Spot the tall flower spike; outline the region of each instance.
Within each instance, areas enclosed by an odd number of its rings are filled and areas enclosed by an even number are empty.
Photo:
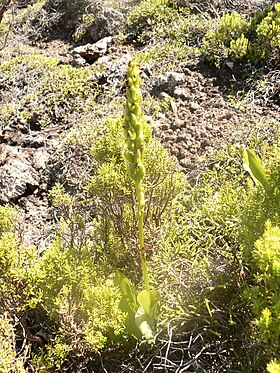
[[[126,139],[126,143],[127,147],[125,157],[128,163],[128,174],[135,183],[137,199],[138,201],[138,225],[139,243],[140,257],[144,281],[146,290],[150,291],[147,268],[145,247],[144,242],[144,223],[145,195],[144,188],[142,183],[145,173],[145,168],[142,160],[144,147],[144,118],[143,118],[140,106],[141,97],[140,86],[141,83],[138,66],[133,60],[129,64],[128,71],[125,112],[124,117],[124,131]]]

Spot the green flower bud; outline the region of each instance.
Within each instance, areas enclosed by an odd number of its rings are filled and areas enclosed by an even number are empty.
[[[128,163],[128,173],[131,179],[135,182],[136,192],[138,203],[138,224],[139,242],[140,256],[143,274],[146,290],[149,291],[149,285],[147,269],[145,248],[144,241],[144,219],[145,197],[144,189],[142,184],[145,173],[145,169],[142,158],[143,157],[144,141],[144,121],[142,117],[140,105],[141,98],[139,69],[134,61],[129,63],[126,96],[126,101],[124,117],[124,131],[126,139],[127,149],[125,153],[125,157]]]

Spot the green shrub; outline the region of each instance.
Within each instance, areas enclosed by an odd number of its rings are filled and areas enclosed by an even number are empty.
[[[274,357],[279,351],[280,323],[280,302],[279,298],[280,274],[280,245],[279,210],[280,206],[279,169],[279,147],[275,146],[269,154],[270,158],[266,168],[271,170],[267,172],[253,152],[248,150],[245,153],[245,165],[257,187],[252,195],[254,197],[251,209],[250,214],[245,217],[245,227],[251,228],[249,221],[254,222],[253,233],[245,234],[244,245],[249,267],[252,282],[249,281],[245,287],[244,295],[251,307],[252,313],[255,318],[259,333],[258,336],[261,342],[266,344],[266,352],[268,357]],[[270,371],[277,370],[277,361],[271,361],[267,368]],[[252,246],[252,237],[258,237],[258,238]]]
[[[108,276],[110,269],[101,263],[95,264],[91,247],[63,247],[58,237],[53,245],[44,253],[37,264],[36,273],[36,289],[41,305],[50,321],[56,326],[58,339],[54,339],[49,348],[49,354],[55,355],[54,350],[61,351],[62,355],[56,360],[51,360],[50,364],[58,364],[58,360],[64,363],[68,351],[78,354],[96,351],[103,348],[108,340],[116,338],[123,332],[125,315],[120,311],[119,304],[121,298],[120,294]],[[60,346],[64,346],[62,352]]]
[[[0,317],[0,372],[3,373],[11,372],[16,373],[24,373],[26,372],[24,368],[23,359],[16,356],[15,336],[14,333],[13,326],[6,313],[1,312]]]
[[[254,276],[255,285],[251,286],[246,289],[244,294],[250,305],[257,324],[261,341],[266,343],[266,351],[268,356],[272,356],[279,352],[280,321],[279,317],[280,313],[279,288],[280,284],[280,228],[272,225],[269,220],[266,224],[264,233],[256,242],[252,254],[252,263],[251,270]]]
[[[160,62],[161,67],[172,68],[181,61],[190,61],[197,60],[200,55],[199,47],[206,32],[210,28],[211,21],[206,19],[200,14],[191,14],[187,7],[181,8],[169,1],[164,5],[160,4],[160,1],[153,2],[145,0],[130,10],[127,16],[126,24],[127,38],[137,44],[146,45],[146,49],[139,51],[139,61],[156,65]]]
[[[127,169],[124,157],[124,140],[122,120],[108,120],[108,130],[102,135],[97,137],[92,148],[92,153],[95,172],[90,179],[88,187],[90,198],[96,201],[97,212],[104,230],[103,234],[106,238],[104,250],[107,260],[126,273],[127,277],[136,279],[141,273],[135,269],[135,263],[139,263],[137,248],[135,244],[137,241],[135,201],[135,194],[132,182],[127,173]],[[178,193],[181,183],[180,176],[176,171],[176,163],[160,143],[151,137],[151,127],[147,124],[144,136],[146,146],[144,164],[147,173],[144,182],[147,205],[145,221],[146,247],[149,256],[156,251],[160,240],[160,236],[164,228],[163,224],[172,208],[172,202]]]
[[[94,15],[90,13],[85,13],[87,14],[83,14],[82,19],[79,25],[72,36],[73,38],[76,42],[81,40],[86,34],[88,30],[88,29],[94,22]]]
[[[274,10],[270,11],[257,27],[256,31],[258,39],[257,46],[260,46],[263,52],[264,58],[270,54],[274,51],[279,54],[280,46],[280,3],[276,3],[274,6]]]
[[[0,286],[0,312],[7,312],[11,316],[19,316],[21,311],[25,310],[29,306],[33,306],[36,301],[33,297],[33,292],[30,279],[30,275],[36,255],[34,248],[25,248],[21,246],[16,235],[16,230],[13,223],[17,218],[16,211],[8,207],[0,207],[0,227],[1,231],[0,238],[0,275],[1,279]]]
[[[208,31],[203,40],[203,44],[202,51],[207,59],[214,62],[218,65],[224,60],[230,57],[235,58],[243,58],[247,54],[248,40],[245,36],[249,32],[250,24],[240,15],[235,11],[231,14],[224,14],[214,31]]]
[[[208,31],[203,40],[202,52],[206,59],[215,63],[218,67],[224,61],[229,58],[236,60],[248,59],[252,62],[260,63],[265,58],[272,60],[278,61],[280,38],[280,3],[276,3],[273,10],[272,8],[265,16],[265,12],[256,13],[254,17],[248,22],[240,15],[236,12],[229,14],[224,14],[214,31]]]
[[[69,65],[61,65],[58,59],[42,56],[44,55],[30,55],[28,56],[19,56],[1,64],[0,70],[2,75],[2,83],[4,87],[4,104],[1,105],[0,110],[2,118],[2,122],[4,126],[15,121],[21,121],[32,126],[43,126],[53,123],[67,123],[69,116],[73,113],[82,113],[88,111],[94,104],[94,100],[97,93],[97,88],[95,83],[90,82],[89,78],[92,74],[92,69],[86,69],[75,68]]]
[[[267,177],[269,181],[269,187],[266,191],[261,185],[254,186],[250,180],[248,180],[247,187],[248,199],[247,206],[244,210],[240,229],[241,233],[242,241],[246,255],[250,256],[251,249],[254,245],[256,240],[264,233],[266,221],[269,220],[276,226],[280,225],[280,219],[279,215],[280,207],[280,191],[279,184],[280,180],[279,176],[280,158],[280,151],[278,146],[266,146],[264,145],[260,151],[262,154],[262,162],[266,171]]]
[[[270,373],[280,373],[280,364],[279,360],[277,360],[275,359],[271,361],[267,366],[267,371]]]

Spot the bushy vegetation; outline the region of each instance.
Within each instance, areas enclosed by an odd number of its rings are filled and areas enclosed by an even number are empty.
[[[280,28],[280,3],[276,3],[274,6],[269,8],[262,12],[258,12],[252,19],[247,20],[236,12],[229,14],[224,14],[221,19],[217,24],[214,30],[208,31],[204,38],[203,48],[202,49],[203,53],[207,59],[214,62],[218,65],[229,58],[237,61],[248,60],[254,63],[259,63],[265,59],[277,64],[279,62]]]
[[[88,112],[93,107],[98,91],[97,85],[89,79],[92,74],[91,69],[81,69],[66,65],[60,64],[58,59],[54,58],[46,57],[42,55],[29,55],[27,56],[18,56],[1,64],[0,70],[2,75],[2,84],[4,87],[4,105],[1,106],[2,126],[8,125],[14,122],[20,122],[28,124],[32,127],[40,127],[45,126],[51,123],[67,123],[67,118],[74,113]],[[11,95],[18,100],[10,100]]]
[[[123,100],[97,107],[96,99],[101,91],[92,78],[97,67],[76,68],[37,53],[2,58],[0,67],[2,93],[1,126],[20,123],[35,129],[52,124],[69,124],[72,115],[92,124],[68,133],[62,150],[70,149],[79,157],[77,149],[83,149],[83,155],[89,165],[81,167],[77,184],[69,182],[72,170],[57,177],[58,181],[48,196],[56,212],[58,227],[53,241],[42,251],[21,244],[18,226],[18,212],[10,207],[0,207],[0,372],[23,372],[29,368],[39,372],[64,371],[74,361],[92,369],[91,364],[102,351],[120,351],[120,356],[129,355],[139,340],[153,356],[151,340],[160,352],[164,348],[165,363],[178,354],[178,344],[190,354],[192,343],[197,351],[191,359],[206,371],[258,371],[279,372],[280,305],[279,301],[280,251],[279,191],[280,157],[279,138],[269,142],[253,137],[246,142],[262,158],[255,170],[244,168],[244,144],[227,146],[209,155],[197,168],[195,177],[183,175],[178,169],[176,161],[152,134],[152,124],[140,115],[140,105],[145,114],[146,107],[138,92],[139,86],[130,88],[138,102],[127,103],[125,117],[116,114],[104,120],[103,115],[124,109]],[[248,20],[236,12],[223,15],[211,30],[212,21],[172,1],[153,1],[143,0],[127,13],[126,34],[120,40],[132,43],[139,50],[137,61],[157,63],[159,70],[172,66],[180,66],[180,62],[204,58],[218,66],[229,59],[260,64],[265,60],[273,64],[279,60],[279,2]],[[139,295],[145,285],[147,293],[156,289],[156,301],[148,296],[148,310],[161,300],[149,326],[153,333],[152,338],[135,327],[135,312],[138,317]],[[61,2],[68,13],[83,13],[85,2]],[[139,248],[139,212],[146,206],[141,217],[145,234],[145,246]],[[256,171],[262,162],[269,187],[259,183]],[[43,9],[41,2],[31,4],[34,12],[49,9],[54,2],[48,1]],[[149,268],[149,282],[142,278],[143,264]],[[85,27],[95,20],[91,16],[83,19]],[[26,25],[27,14],[21,13],[21,26]],[[77,30],[76,39],[82,38],[85,29]],[[142,309],[142,323],[147,321],[147,311]]]
[[[182,61],[191,61],[195,60],[200,56],[200,52],[199,48],[206,31],[210,25],[210,21],[201,15],[191,14],[189,9],[185,7],[179,7],[176,2],[168,1],[156,1],[151,3],[149,0],[139,2],[141,3],[130,10],[127,16],[127,38],[132,41],[138,46],[147,46],[139,53],[141,61],[156,64],[160,61],[166,61],[169,67]]]
[[[222,339],[233,333],[235,340],[242,329],[238,341],[245,344],[240,338],[259,338],[267,345],[255,364],[269,364],[268,369],[278,364],[273,360],[277,355],[278,270],[277,257],[279,234],[277,210],[272,208],[261,188],[255,187],[242,169],[242,148],[226,148],[214,156],[212,169],[207,169],[200,175],[199,182],[193,185],[177,172],[173,161],[161,145],[148,133],[146,138],[145,165],[148,174],[145,183],[148,205],[145,227],[147,232],[148,262],[152,286],[161,290],[161,303],[158,315],[158,328],[165,328],[173,317],[173,329],[177,336],[183,335],[193,321],[197,328],[204,326],[205,340]],[[4,303],[0,307],[12,317],[22,318],[26,312],[33,318],[35,313],[50,335],[48,344],[33,353],[32,364],[37,370],[63,367],[70,354],[86,356],[91,351],[99,350],[111,343],[123,342],[128,338],[124,314],[120,305],[122,297],[111,276],[116,269],[122,271],[139,290],[141,281],[141,273],[137,251],[137,235],[135,229],[135,198],[132,185],[127,173],[124,152],[123,128],[120,120],[109,120],[109,125],[105,132],[96,133],[91,151],[95,172],[85,184],[86,200],[79,200],[68,194],[58,185],[50,195],[61,216],[59,233],[54,243],[39,256],[33,249],[23,248],[16,244],[16,236],[12,235],[13,210],[4,208],[2,216],[3,242],[2,248],[7,254],[1,253],[2,285]],[[270,157],[267,167],[273,165],[271,180],[278,175],[277,160],[279,156],[279,148],[268,148],[264,154]],[[236,347],[235,355],[226,365],[232,368],[243,363],[243,369],[249,368]],[[84,213],[88,208],[88,199],[96,201],[91,214]],[[258,330],[252,330],[250,323],[255,319]],[[32,330],[35,336],[39,326],[33,325]],[[268,218],[274,223],[264,223]],[[245,310],[250,305],[251,313]],[[11,296],[7,298],[7,288]]]

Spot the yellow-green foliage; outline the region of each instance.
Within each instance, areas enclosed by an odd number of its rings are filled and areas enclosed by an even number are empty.
[[[27,30],[31,27],[31,23],[38,14],[47,1],[45,0],[42,0],[33,2],[22,9],[14,9],[15,5],[13,1],[10,7],[5,13],[1,22],[0,27],[0,35],[7,33],[10,29],[12,30],[16,29],[18,31],[20,30],[21,32]]]
[[[89,195],[96,201],[98,212],[102,221],[105,236],[104,241],[104,253],[109,261],[126,273],[129,278],[139,277],[139,270],[135,270],[135,264],[138,260],[137,242],[136,197],[132,180],[128,176],[124,153],[125,148],[123,130],[123,120],[108,120],[108,130],[103,134],[98,136],[95,141],[92,150],[95,173],[90,179],[88,187]],[[172,207],[172,201],[178,193],[181,184],[180,177],[176,170],[176,165],[174,161],[160,143],[151,137],[150,127],[147,123],[144,131],[145,153],[144,165],[147,172],[143,183],[146,193],[146,214],[145,223],[146,247],[148,251],[157,249],[159,236],[168,212]]]
[[[260,43],[263,49],[268,48],[270,49],[277,46],[279,52],[280,44],[280,3],[276,3],[274,6],[274,10],[269,12],[267,16],[261,22],[256,29],[259,45]],[[269,51],[264,52],[267,54]]]
[[[94,15],[89,13],[87,13],[82,16],[82,18],[81,22],[79,25],[72,36],[75,41],[79,41],[85,36],[87,32],[89,27],[94,23]]]
[[[263,235],[262,239],[257,240],[255,244],[255,248],[253,251],[253,255],[257,264],[258,268],[260,272],[258,279],[261,280],[263,275],[265,278],[265,280],[269,280],[270,278],[274,278],[280,277],[280,229],[277,227],[272,227],[270,222],[268,221],[266,225],[266,229]]]
[[[65,337],[63,333],[63,327],[57,331],[55,336],[52,340],[52,342],[46,345],[44,349],[38,350],[32,354],[31,363],[34,368],[36,372],[44,372],[53,371],[55,368],[58,369],[62,366],[66,359],[68,354],[71,350],[70,344],[65,343]]]
[[[150,265],[155,267],[151,271],[162,283],[161,287],[162,297],[162,316],[166,322],[170,314],[190,317],[195,311],[194,303],[201,302],[205,305],[200,295],[206,295],[211,302],[216,297],[216,307],[218,307],[220,293],[222,290],[223,309],[227,309],[226,305],[232,295],[226,295],[236,291],[235,285],[238,280],[238,270],[236,266],[235,255],[239,256],[238,250],[233,253],[232,248],[237,248],[240,217],[240,200],[246,201],[246,192],[242,188],[242,181],[245,173],[240,173],[240,151],[233,147],[228,149],[223,149],[210,161],[214,166],[199,173],[197,180],[193,185],[186,182],[180,193],[179,200],[172,212],[173,223],[164,234],[158,253]]]
[[[249,42],[247,38],[242,33],[241,37],[235,40],[231,40],[230,44],[230,48],[231,52],[236,59],[241,59],[247,55],[248,51],[248,44]]]
[[[243,222],[241,225],[243,246],[249,263],[249,272],[252,278],[250,285],[245,285],[244,295],[251,307],[252,313],[255,318],[259,333],[258,335],[261,342],[265,342],[267,358],[276,356],[279,351],[280,323],[280,303],[279,299],[280,277],[280,221],[279,217],[280,205],[279,170],[279,158],[280,156],[279,147],[275,146],[273,147],[268,147],[264,153],[265,157],[262,163],[266,160],[264,168],[268,175],[269,188],[265,188],[261,185],[249,189],[247,206],[244,210]],[[273,365],[271,362],[271,370]]]
[[[27,5],[27,7],[17,11],[16,16],[11,20],[12,24],[16,25],[17,27],[21,27],[22,31],[26,30],[30,25],[31,21],[37,16],[42,8],[45,4],[47,0],[40,0]]]
[[[247,190],[248,198],[248,207],[244,209],[240,229],[242,233],[242,239],[246,255],[250,255],[252,248],[257,240],[264,231],[266,221],[270,220],[274,226],[280,226],[280,218],[279,214],[280,208],[280,187],[279,189],[280,177],[279,171],[280,165],[280,151],[279,146],[275,145],[276,146],[263,146],[259,154],[261,154],[261,162],[269,180],[270,188],[266,193],[262,186],[256,187],[251,180],[248,180]]]
[[[239,60],[246,58],[254,62],[267,57],[276,58],[276,62],[279,57],[280,33],[280,3],[276,3],[266,16],[264,12],[257,13],[250,21],[246,21],[243,17],[236,12],[229,14],[224,14],[214,30],[207,32],[203,41],[202,52],[207,59],[213,62],[217,65],[228,58]]]
[[[178,24],[174,25],[174,21],[178,21],[178,12],[175,8],[167,6],[169,4],[163,5],[161,4],[161,0],[154,1],[144,0],[138,5],[132,8],[128,14],[126,23],[129,32],[132,32],[135,37],[139,36],[138,37],[137,41],[144,43],[149,41],[149,37],[157,35],[160,36],[166,36],[170,33],[173,33],[174,37],[179,25]],[[188,15],[189,13],[186,9],[184,15]]]
[[[260,331],[261,337],[264,341],[269,342],[269,349],[276,352],[279,348],[278,344],[280,333],[280,303],[279,298],[280,276],[280,228],[276,226],[272,226],[270,220],[266,224],[265,231],[261,238],[256,241],[254,249],[252,252],[254,274],[255,280],[257,284],[252,289],[248,289],[245,293],[246,295],[252,303],[252,308],[254,312],[254,316],[257,317],[257,324]]]
[[[198,57],[200,55],[198,46],[210,25],[210,21],[205,19],[201,14],[195,15],[190,13],[189,8],[179,8],[169,1],[164,5],[159,1],[152,1],[145,0],[130,10],[127,17],[127,26],[128,38],[132,39],[134,42],[147,45],[145,50],[140,53],[140,60],[149,61],[149,63],[155,63],[158,61],[166,61],[165,65],[171,64],[182,60],[187,61]]]
[[[0,207],[0,226],[1,230],[0,239],[0,275],[1,279],[0,284],[0,312],[6,311],[12,314],[16,313],[26,308],[30,304],[34,304],[33,296],[29,279],[30,270],[36,256],[33,248],[25,248],[20,245],[16,236],[12,221],[16,219],[16,212],[12,209],[8,207]]]
[[[247,52],[248,45],[248,41],[245,36],[249,30],[250,24],[246,22],[241,15],[240,16],[236,11],[231,14],[227,14],[223,15],[220,21],[214,30],[208,31],[203,40],[203,45],[202,49],[203,53],[209,61],[214,61],[218,64],[223,60],[229,57],[238,58],[242,58]]]
[[[270,373],[280,373],[280,361],[275,359],[271,361],[267,366],[267,371]]]
[[[43,306],[51,320],[58,324],[64,339],[64,343],[68,344],[72,350],[80,351],[85,350],[97,350],[103,348],[108,338],[109,334],[113,336],[118,335],[123,331],[124,319],[125,315],[119,310],[120,294],[108,277],[108,271],[105,276],[106,266],[94,263],[94,257],[90,248],[86,246],[78,249],[75,247],[62,247],[58,238],[54,243],[44,254],[39,261],[37,271],[37,290]]]
[[[26,372],[24,368],[22,359],[20,357],[16,357],[15,341],[15,337],[14,333],[13,326],[8,318],[7,314],[1,312],[0,315],[0,373],[5,373],[9,372],[18,373],[22,373]]]
[[[2,118],[2,123],[5,125],[19,119],[31,124],[35,124],[41,126],[56,122],[67,122],[67,119],[72,112],[79,113],[87,111],[94,105],[94,101],[97,91],[97,86],[88,79],[93,74],[91,70],[86,68],[82,69],[60,64],[58,59],[42,56],[44,55],[29,55],[16,57],[9,61],[1,64],[0,69],[2,76],[2,83],[5,88],[3,95],[4,99],[0,111]]]

